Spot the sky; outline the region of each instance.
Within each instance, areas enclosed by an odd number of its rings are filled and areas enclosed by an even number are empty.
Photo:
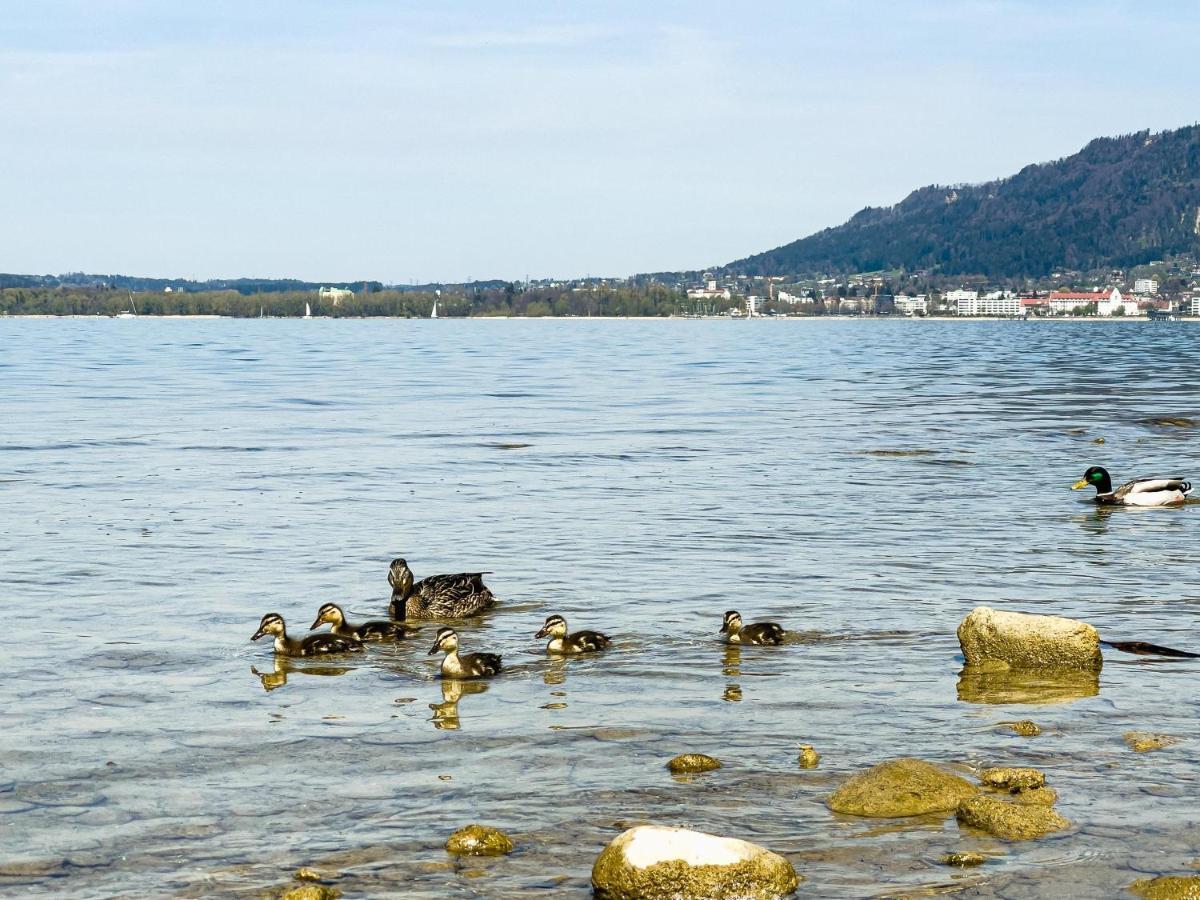
[[[983,181],[1073,153],[1095,136],[1186,126],[1200,118],[1196,81],[1200,4],[1189,2],[1077,2],[1073,0],[792,0],[788,2],[573,2],[346,0],[5,0],[0,34],[0,272],[47,274],[77,271],[168,277],[292,277],[315,281],[377,280],[389,283],[623,275],[716,266],[840,223],[865,205],[891,205],[922,184]]]

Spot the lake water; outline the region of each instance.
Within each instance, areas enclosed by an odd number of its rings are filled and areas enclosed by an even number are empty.
[[[805,877],[801,897],[860,897],[948,891],[1009,898],[1113,895],[1143,874],[1191,872],[1200,852],[1199,663],[1108,654],[1098,684],[961,684],[956,625],[977,604],[1086,618],[1105,635],[1200,650],[1196,562],[1200,509],[1100,511],[1068,487],[1093,462],[1120,476],[1200,472],[1196,429],[1150,423],[1151,416],[1200,414],[1200,351],[1193,325],[832,321],[511,321],[0,320],[0,588],[8,620],[0,695],[0,894],[25,896],[252,897],[286,884],[300,865],[332,873],[346,897],[586,896],[592,859],[619,830],[638,822],[681,824],[756,841],[788,856]],[[464,648],[502,652],[508,669],[481,692],[458,695],[437,679],[430,624],[413,642],[342,662],[275,664],[267,642],[249,643],[262,613],[278,610],[301,633],[324,601],[340,601],[354,618],[386,616],[388,562],[404,554],[417,574],[484,569],[502,602],[489,617],[461,628]],[[823,801],[845,775],[900,754],[966,767],[1024,763],[1045,769],[1072,832],[1016,845],[960,831],[952,816],[906,822],[835,817]],[[550,612],[614,635],[615,648],[598,658],[550,662],[533,635]],[[519,845],[509,858],[455,862],[441,848],[450,831],[476,820],[506,829]],[[717,632],[725,609],[783,623],[793,634],[785,647],[725,649]],[[722,770],[686,781],[667,774],[665,760],[687,750],[723,759]],[[1175,748],[1135,755],[1121,740],[1133,728],[1187,739]],[[948,870],[937,857],[964,848],[996,854],[979,870]],[[1025,739],[996,726],[1029,717],[1045,732]],[[823,753],[819,769],[797,768],[799,743]]]

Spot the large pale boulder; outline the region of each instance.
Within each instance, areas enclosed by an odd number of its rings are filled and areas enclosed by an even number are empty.
[[[1062,617],[1000,611],[981,606],[973,610],[961,623],[957,633],[967,666],[997,670],[1012,669],[1046,669],[1099,670],[1102,664],[1099,634],[1094,627],[1086,623]]]
[[[912,816],[935,812],[949,812],[955,810],[962,801],[978,793],[978,789],[967,780],[920,759],[901,758],[882,763],[854,776],[840,786],[829,798],[829,806],[834,812],[862,816],[887,818]]]
[[[1200,875],[1184,875],[1182,876],[1164,876],[1140,879],[1127,887],[1130,892],[1147,900],[1200,900]]]
[[[610,900],[773,900],[794,894],[800,879],[790,862],[765,848],[742,840],[721,837],[678,827],[638,826],[624,832],[607,845],[595,861],[592,872],[592,883],[596,896]]]

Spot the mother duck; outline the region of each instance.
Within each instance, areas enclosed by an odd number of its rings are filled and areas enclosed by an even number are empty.
[[[1101,466],[1092,466],[1085,472],[1083,477],[1072,486],[1073,490],[1085,489],[1089,486],[1095,487],[1097,492],[1093,499],[1097,504],[1115,506],[1156,507],[1183,504],[1193,488],[1191,483],[1181,478],[1150,477],[1131,480],[1114,489],[1108,471]]]
[[[486,572],[432,575],[414,583],[414,576],[405,559],[397,558],[391,563],[388,579],[393,591],[389,611],[392,619],[448,619],[465,618],[479,614],[493,606],[497,599],[482,581]]]

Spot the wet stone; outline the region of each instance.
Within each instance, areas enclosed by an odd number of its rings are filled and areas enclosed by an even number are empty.
[[[798,760],[799,767],[807,769],[816,768],[819,764],[821,756],[815,750],[811,745],[801,745]]]
[[[854,776],[840,786],[829,799],[829,806],[834,812],[861,816],[887,818],[912,816],[935,812],[950,812],[966,799],[978,793],[978,789],[965,779],[950,773],[930,763],[918,759],[902,758],[882,763]]]
[[[317,870],[307,867],[302,867],[295,872],[293,877],[298,881],[309,882],[319,882],[324,880],[323,875]]]
[[[1019,792],[1010,796],[1012,802],[1022,805],[1027,805],[1051,807],[1058,801],[1058,795],[1054,788],[1047,786]]]
[[[994,767],[986,770],[980,775],[981,783],[990,788],[1001,789],[1015,794],[1024,791],[1045,787],[1046,779],[1044,773],[1032,768],[1012,767]]]
[[[1023,720],[1004,724],[1004,726],[1019,736],[1028,737],[1037,736],[1041,734],[1042,729],[1034,722],[1030,720]]]
[[[1070,822],[1049,808],[1038,805],[1021,805],[987,796],[976,796],[965,801],[957,808],[957,819],[962,824],[982,830],[1002,839],[1016,841],[1033,840],[1070,827]]]
[[[940,858],[940,862],[945,865],[964,868],[978,866],[983,864],[987,861],[988,857],[982,853],[971,851],[962,851],[960,852],[949,852],[945,854]]]
[[[1095,671],[1102,667],[1102,657],[1097,630],[1090,624],[1058,616],[1008,612],[981,606],[973,610],[961,623],[957,632],[966,665],[970,667],[990,669],[1045,670],[1074,670]]]
[[[1127,731],[1123,736],[1125,743],[1134,751],[1140,753],[1163,749],[1179,743],[1181,739],[1169,735],[1140,731]]]
[[[1129,885],[1128,890],[1135,895],[1150,900],[1200,900],[1200,876],[1194,875],[1185,876],[1163,876],[1147,879],[1141,879]]]
[[[335,900],[341,896],[341,892],[337,889],[329,886],[311,883],[306,883],[301,885],[287,888],[280,893],[279,900]]]
[[[682,774],[708,772],[721,768],[721,762],[715,758],[704,754],[690,753],[678,755],[667,762],[667,767],[673,774]]]
[[[514,843],[505,833],[497,829],[477,824],[473,824],[455,831],[446,842],[445,849],[450,853],[457,855],[480,856],[494,856],[505,855],[513,851]]]

